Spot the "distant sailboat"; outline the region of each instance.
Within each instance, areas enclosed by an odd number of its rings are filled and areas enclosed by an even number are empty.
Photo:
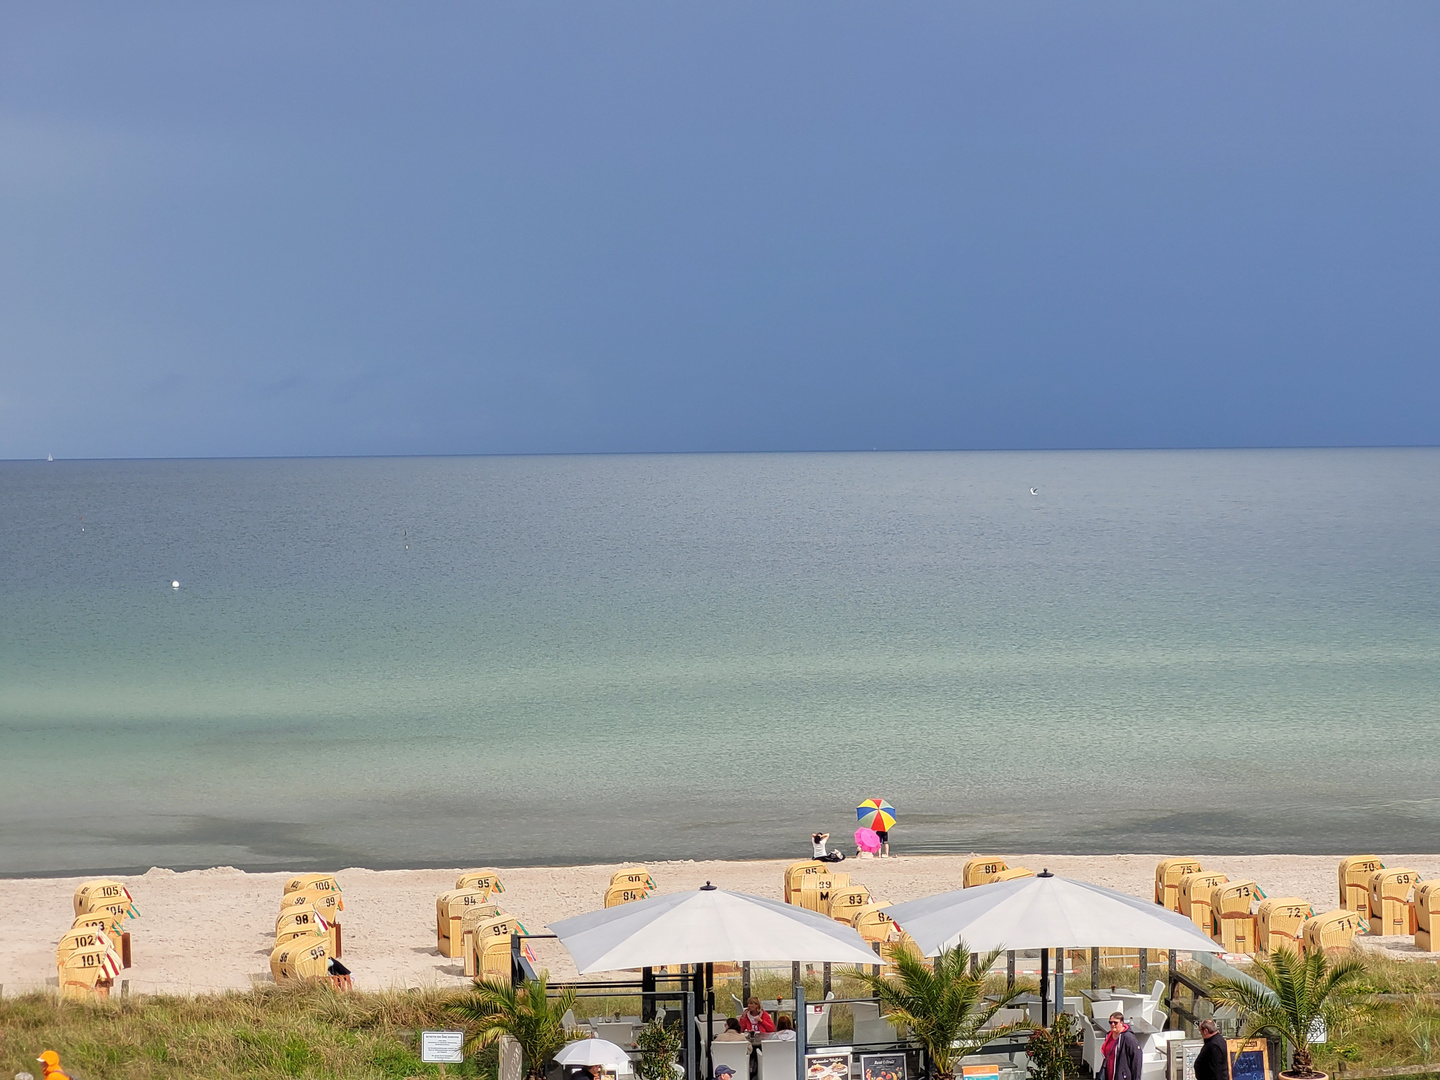
[[[52,462],[53,462],[54,458],[53,459],[53,454],[48,454],[47,457],[47,461]]]

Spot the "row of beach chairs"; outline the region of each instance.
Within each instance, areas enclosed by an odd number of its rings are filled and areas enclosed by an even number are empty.
[[[803,860],[789,865],[785,870],[783,895],[785,902],[825,915],[854,928],[877,952],[877,963],[890,964],[894,951],[914,942],[899,929],[882,909],[891,901],[873,897],[866,886],[851,882],[848,874],[835,872],[833,863],[816,860]]]
[[[1378,935],[1414,934],[1417,947],[1431,952],[1430,921],[1432,907],[1440,907],[1440,889],[1431,897],[1430,883],[1422,884],[1420,876],[1409,868],[1386,868],[1376,856],[1356,856],[1339,863],[1339,908],[1319,913],[1301,897],[1269,897],[1254,879],[1231,880],[1225,873],[1206,872],[1197,858],[1171,858],[1157,864],[1154,902],[1188,917],[1229,953],[1270,953],[1285,946],[1301,953],[1349,949],[1357,932]]]
[[[504,893],[505,887],[498,870],[490,867],[465,871],[457,879],[455,888],[439,895],[436,904],[437,949],[443,957],[462,959],[463,972],[468,977],[494,977],[508,980],[511,975],[511,936],[516,933],[529,933],[523,923],[494,900],[496,895]],[[532,962],[535,958],[529,947],[524,946],[525,955]]]
[[[57,985],[62,999],[88,999],[108,997],[119,972],[131,966],[130,934],[122,928],[125,922],[138,916],[138,911],[127,887],[120,882],[111,880],[95,880],[82,883],[73,895],[74,920],[71,929],[62,936],[57,946]]]
[[[326,874],[301,874],[286,880],[275,928],[275,943],[270,956],[270,969],[275,982],[308,979],[326,979],[338,989],[351,989],[350,973],[340,962],[343,946],[341,915],[344,909],[342,889],[334,876]]]

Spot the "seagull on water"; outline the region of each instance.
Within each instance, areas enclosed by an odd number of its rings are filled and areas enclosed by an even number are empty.
[[[1033,496],[1038,496],[1038,488],[1031,486],[1028,492]]]

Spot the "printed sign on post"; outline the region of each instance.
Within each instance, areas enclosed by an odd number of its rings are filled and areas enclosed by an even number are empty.
[[[421,1060],[425,1063],[463,1063],[464,1031],[421,1031]]]

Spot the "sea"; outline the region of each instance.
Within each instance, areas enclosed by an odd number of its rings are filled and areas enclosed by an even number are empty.
[[[1440,449],[794,454],[0,462],[0,875],[233,866],[251,869],[569,864],[598,861],[805,856],[812,830],[849,843],[859,801],[881,796],[897,807],[896,854],[951,852],[1351,853],[1440,851]]]

